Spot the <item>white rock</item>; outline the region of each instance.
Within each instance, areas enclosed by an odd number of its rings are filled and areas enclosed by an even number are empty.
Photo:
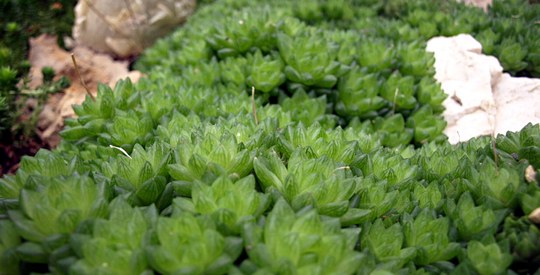
[[[491,135],[519,130],[529,122],[540,123],[540,79],[514,78],[507,74],[503,74],[503,69],[495,57],[483,55],[481,51],[481,44],[469,35],[462,34],[454,37],[435,37],[428,41],[426,50],[434,53],[435,59],[436,78],[440,83],[448,97],[443,103],[446,110],[443,114],[448,124],[444,132],[448,136],[451,143],[457,143],[482,135]]]
[[[540,123],[540,79],[533,79],[512,77],[505,73],[494,89],[494,96],[497,107],[497,111],[495,129],[495,134],[504,134],[508,131],[518,131],[523,128],[526,124],[530,122],[534,124]]]
[[[485,11],[487,11],[489,5],[491,5],[492,1],[493,0],[458,0],[458,2],[462,2],[466,4],[473,5],[483,9]]]
[[[530,221],[536,224],[540,224],[540,207],[532,211],[528,217]]]
[[[76,20],[73,30],[73,36],[77,44],[91,48],[96,51],[111,54],[122,57],[139,54],[142,50],[150,45],[158,38],[166,34],[176,26],[182,23],[194,11],[196,0],[125,0],[121,1],[101,0],[80,0],[75,9]]]
[[[445,109],[444,116],[448,123],[444,133],[448,136],[451,143],[455,143],[467,140],[475,136],[492,134],[494,127],[496,110],[491,86],[494,78],[498,78],[503,69],[493,57],[481,55],[481,44],[469,35],[459,35],[454,37],[437,37],[428,41],[427,51],[434,52],[436,73],[435,77],[449,97],[443,103]]]

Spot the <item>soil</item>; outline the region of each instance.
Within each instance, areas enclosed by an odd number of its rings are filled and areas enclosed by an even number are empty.
[[[50,149],[48,143],[42,140],[38,137],[30,137],[21,136],[0,142],[0,177],[6,174],[14,174],[19,167],[19,163],[24,155],[32,156],[36,154],[41,148]]]

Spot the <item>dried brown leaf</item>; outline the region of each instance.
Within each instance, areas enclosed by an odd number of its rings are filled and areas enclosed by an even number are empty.
[[[63,126],[63,120],[68,117],[74,117],[75,115],[71,106],[75,104],[80,104],[84,101],[86,94],[85,90],[72,63],[71,54],[58,46],[56,37],[45,34],[30,40],[30,45],[29,60],[32,66],[30,70],[30,78],[29,87],[34,89],[40,86],[43,82],[43,77],[41,73],[41,69],[46,66],[52,67],[56,73],[55,80],[59,79],[62,75],[69,78],[71,82],[71,86],[64,90],[63,93],[50,96],[40,115],[39,128],[38,133],[42,139],[57,142],[56,136]],[[143,75],[137,71],[128,71],[129,62],[113,60],[110,56],[103,54],[96,53],[89,49],[84,47],[75,47],[72,52],[75,54],[81,75],[92,94],[96,94],[98,83],[102,83],[113,87],[118,80],[129,78],[135,83]]]

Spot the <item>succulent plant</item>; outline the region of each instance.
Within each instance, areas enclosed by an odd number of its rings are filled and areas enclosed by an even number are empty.
[[[500,53],[500,39],[505,40],[504,46],[519,52],[518,61],[509,56],[507,63],[517,75],[535,72],[535,28],[517,23],[533,21],[535,11],[520,0],[496,1],[487,15],[450,1],[434,5],[429,0],[393,1],[276,1],[222,0],[205,1],[185,26],[147,51],[137,64],[148,76],[136,84],[123,80],[113,89],[100,85],[98,96],[75,107],[77,118],[67,120],[60,147],[24,159],[17,174],[0,178],[0,265],[11,273],[43,271],[58,274],[308,274],[525,273],[536,273],[539,233],[527,217],[540,203],[539,171],[540,129],[537,124],[493,138],[481,137],[456,145],[449,144],[442,132],[446,125],[442,118],[444,94],[433,77],[433,56],[424,50],[426,37],[464,31],[479,32],[494,54]]]
[[[341,229],[336,219],[322,219],[315,210],[311,209],[295,213],[289,205],[283,200],[279,200],[270,213],[263,229],[253,224],[246,224],[243,234],[246,244],[249,258],[242,265],[246,272],[256,271],[260,272],[287,273],[326,274],[328,273],[353,274],[361,265],[362,254],[353,250],[358,237],[359,229]]]

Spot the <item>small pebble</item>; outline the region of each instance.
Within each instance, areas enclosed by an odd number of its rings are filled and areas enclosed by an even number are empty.
[[[540,207],[532,211],[530,215],[528,217],[531,222],[536,224],[540,224]]]

